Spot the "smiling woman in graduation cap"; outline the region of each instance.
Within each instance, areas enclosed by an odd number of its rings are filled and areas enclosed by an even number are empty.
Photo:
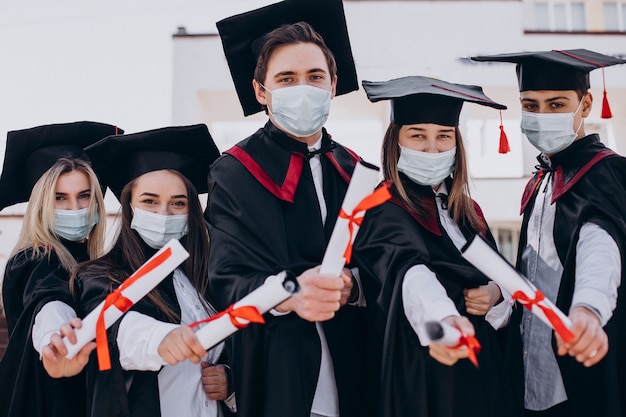
[[[0,180],[0,208],[28,201],[19,238],[5,269],[2,292],[4,308],[10,337],[9,344],[0,364],[0,380],[4,382],[0,394],[0,415],[21,417],[46,416],[84,416],[85,377],[81,372],[94,345],[86,346],[73,361],[56,360],[49,344],[51,340],[60,343],[59,333],[62,324],[76,316],[76,306],[70,294],[68,282],[71,271],[78,263],[101,255],[104,244],[104,227],[105,215],[101,186],[82,148],[118,131],[115,126],[93,122],[77,122],[42,126],[8,132],[4,166]],[[76,375],[71,378],[53,379],[45,372],[39,357],[43,354],[43,365],[51,364],[52,368],[46,368],[53,377]]]
[[[626,318],[624,289],[626,238],[626,159],[604,146],[598,134],[586,134],[585,121],[591,114],[593,98],[589,91],[589,73],[596,69],[626,63],[625,60],[583,49],[534,51],[471,58],[477,61],[509,62],[516,64],[522,114],[521,126],[528,139],[539,151],[537,170],[529,182],[522,197],[523,220],[518,253],[518,268],[552,301],[569,316],[573,324],[574,341],[566,344],[557,336],[554,344],[553,331],[525,309],[518,309],[512,320],[512,328],[521,328],[521,333],[510,332],[516,339],[507,345],[525,385],[524,404],[529,415],[545,416],[620,416],[626,414]],[[601,116],[608,119],[611,115],[605,88]]]
[[[171,239],[178,239],[191,255],[187,260],[108,330],[112,370],[99,372],[92,361],[89,370],[89,408],[91,416],[198,416],[215,417],[223,415],[222,405],[217,400],[227,400],[227,379],[225,365],[216,365],[224,346],[220,344],[206,353],[188,325],[215,313],[207,286],[208,237],[198,194],[206,191],[206,178],[209,166],[219,154],[205,124],[189,126],[170,127],[125,135],[110,136],[85,149],[99,175],[107,179],[110,188],[121,203],[121,216],[118,234],[111,250],[101,258],[82,265],[76,272],[74,286],[82,316],[94,309],[107,295]]]
[[[393,181],[392,200],[367,212],[354,246],[354,260],[360,271],[371,319],[371,384],[377,391],[368,396],[379,401],[380,416],[432,416],[445,417],[514,415],[512,391],[506,377],[495,329],[507,322],[512,303],[504,300],[498,286],[463,259],[459,250],[471,235],[482,234],[496,247],[480,208],[470,197],[464,147],[459,127],[459,117],[464,101],[500,109],[507,108],[485,97],[480,87],[456,84],[425,77],[411,76],[383,82],[362,82],[370,101],[391,100],[391,122],[383,140],[382,161],[384,179]],[[477,357],[479,368],[466,359],[472,352],[466,347],[449,348],[431,340],[425,324],[430,321],[442,321],[477,339],[482,347]]]

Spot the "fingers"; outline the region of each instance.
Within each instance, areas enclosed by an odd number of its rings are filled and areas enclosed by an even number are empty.
[[[291,309],[304,319],[310,321],[323,321],[331,319],[342,304],[342,300],[345,304],[349,295],[349,291],[346,296],[343,291],[346,286],[344,277],[319,274],[319,267],[307,270],[297,278],[301,288],[289,301]]]
[[[466,317],[462,316],[451,316],[441,320],[458,329],[463,333],[468,336],[474,336],[475,334],[474,326],[472,324]]]
[[[186,326],[181,326],[168,333],[159,346],[158,353],[168,364],[173,365],[188,359],[194,363],[199,363],[207,354],[193,331]]]
[[[458,348],[452,349],[438,343],[431,343],[429,346],[429,355],[439,362],[445,365],[449,366],[453,365],[460,359],[467,358],[469,355],[469,350],[466,346],[462,346]]]
[[[228,380],[224,365],[216,365],[203,362],[202,365],[202,373],[201,380],[203,389],[207,395],[207,397],[213,400],[222,400],[227,398],[228,390]]]
[[[94,342],[90,342],[81,349],[78,353],[75,358],[77,362],[83,366],[83,367],[86,366],[89,360],[89,357],[91,353],[96,347],[96,343]]]
[[[73,328],[70,321],[70,323],[63,323],[60,328],[60,335],[63,337],[67,337],[68,341],[72,344],[76,344],[77,339]],[[82,327],[82,322],[81,325]]]
[[[604,358],[609,349],[608,337],[602,328],[599,320],[597,316],[585,307],[575,307],[570,314],[570,319],[572,322],[572,326],[571,330],[575,336],[573,340],[566,344],[556,333],[557,344],[558,348],[557,353],[562,356],[568,354],[587,367],[594,365]]]
[[[50,340],[49,346],[53,349],[56,355],[63,357],[67,356],[68,352],[66,347],[62,340],[61,336],[55,333],[51,335]],[[76,343],[76,339],[74,336],[74,342],[69,341],[74,344]]]
[[[351,295],[353,288],[353,283],[352,278],[342,273],[341,277],[344,283],[344,287],[341,291],[340,306],[342,306],[346,305]]]

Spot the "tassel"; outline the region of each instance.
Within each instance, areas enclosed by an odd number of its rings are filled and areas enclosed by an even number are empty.
[[[603,96],[601,115],[601,118],[605,119],[609,119],[612,118],[612,114],[608,101],[606,87],[604,69],[602,66],[603,89],[604,87]]]
[[[500,111],[500,116],[501,122],[499,127],[500,129],[499,149],[499,153],[504,154],[510,152],[510,148],[507,135],[506,134],[504,130],[503,122],[502,121],[502,111]]]
[[[607,96],[606,88],[603,93],[602,109],[601,114],[601,118],[605,119],[609,119],[612,118],[612,114],[607,97]]]

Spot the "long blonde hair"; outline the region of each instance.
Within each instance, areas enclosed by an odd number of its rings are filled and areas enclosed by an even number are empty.
[[[62,266],[69,272],[78,263],[55,234],[55,216],[56,186],[60,176],[75,170],[84,173],[89,179],[91,196],[88,207],[88,215],[91,220],[97,212],[99,220],[88,236],[88,251],[90,259],[94,259],[103,253],[105,238],[105,226],[106,216],[102,192],[96,175],[88,163],[82,159],[65,157],[59,159],[50,169],[43,174],[35,184],[31,192],[18,241],[11,255],[12,256],[23,250],[32,248],[31,258],[49,257],[53,252],[58,257]]]
[[[459,225],[468,226],[481,233],[486,233],[486,224],[476,211],[469,190],[469,175],[467,170],[466,157],[460,130],[457,125],[455,129],[456,143],[456,153],[454,167],[452,174],[452,183],[449,193],[448,201],[453,220]],[[418,198],[412,196],[403,185],[398,169],[398,160],[400,155],[399,136],[401,125],[390,123],[385,135],[382,147],[382,161],[383,173],[385,180],[391,179],[395,190],[404,204],[418,216],[424,216],[425,212]]]

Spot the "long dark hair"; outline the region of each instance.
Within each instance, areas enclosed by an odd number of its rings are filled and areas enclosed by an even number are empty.
[[[455,126],[456,148],[455,162],[452,174],[452,184],[448,198],[450,211],[455,222],[459,225],[468,226],[477,231],[484,234],[487,228],[485,222],[477,213],[470,195],[468,182],[469,178],[466,162],[466,155],[460,130]],[[392,189],[396,192],[406,207],[420,217],[425,217],[427,209],[421,203],[423,197],[418,195],[409,188],[404,186],[398,170],[398,160],[400,155],[399,136],[401,125],[390,123],[384,137],[382,148],[382,161],[383,173],[385,180],[391,179],[393,183]]]
[[[121,216],[118,234],[111,250],[103,258],[81,264],[72,277],[105,277],[110,280],[111,289],[127,278],[129,274],[138,269],[151,255],[151,251],[136,232],[130,227],[133,216],[131,205],[132,193],[137,183],[137,178],[124,186],[120,196],[121,210]],[[209,248],[207,227],[202,216],[202,210],[196,189],[188,179],[177,171],[173,170],[166,170],[176,175],[183,181],[187,190],[189,204],[188,223],[188,234],[179,240],[190,254],[189,258],[182,264],[182,268],[191,283],[200,295],[213,304],[213,300],[208,291],[208,260]],[[177,321],[181,318],[170,308],[157,291],[153,290],[148,294],[148,298],[171,320]],[[71,288],[75,287],[71,282]]]

